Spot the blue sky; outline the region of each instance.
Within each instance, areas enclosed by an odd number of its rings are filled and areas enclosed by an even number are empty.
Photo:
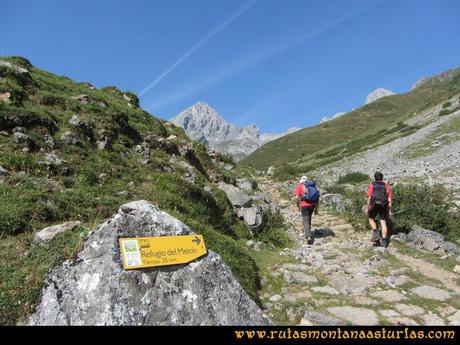
[[[407,92],[415,81],[422,76],[435,74],[460,64],[460,0],[335,0],[322,1],[302,0],[180,0],[131,1],[28,1],[2,1],[0,16],[0,55],[20,55],[26,57],[36,66],[79,81],[88,81],[99,87],[115,85],[124,90],[130,90],[140,95],[142,107],[162,119],[170,118],[197,101],[207,101],[228,120],[242,126],[254,123],[264,132],[281,132],[292,126],[307,127],[318,123],[323,116],[350,110],[363,104],[367,94],[377,87],[384,87],[399,93]]]

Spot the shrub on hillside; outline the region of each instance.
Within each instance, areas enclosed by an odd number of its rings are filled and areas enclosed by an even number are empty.
[[[446,200],[447,191],[443,186],[437,185],[432,187],[424,185],[399,185],[394,188],[395,227],[395,232],[409,232],[412,225],[417,225],[440,233],[450,239],[457,239],[460,235],[460,214],[458,211],[452,212],[450,203]]]
[[[368,175],[358,172],[352,172],[340,177],[337,182],[339,184],[344,184],[348,183],[352,184],[364,182],[370,180],[370,178]]]
[[[65,106],[65,98],[48,93],[47,94],[43,94],[40,98],[40,104],[47,106]]]
[[[291,165],[286,163],[275,169],[273,176],[276,180],[280,181],[284,181],[289,179],[296,175],[297,175],[297,169]]]
[[[447,102],[443,104],[442,107],[444,109],[449,107],[453,104],[451,102]]]
[[[262,231],[255,235],[256,239],[268,244],[272,244],[277,247],[282,248],[289,246],[291,242],[288,236],[286,231],[286,227],[284,223],[283,217],[278,210],[278,212],[273,212],[269,211],[267,216],[268,218],[266,227]]]

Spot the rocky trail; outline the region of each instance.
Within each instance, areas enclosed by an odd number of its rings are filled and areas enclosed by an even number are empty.
[[[449,271],[422,258],[409,255],[403,244],[392,240],[387,252],[379,247],[373,247],[369,239],[370,233],[356,230],[353,226],[324,208],[318,214],[313,216],[312,226],[316,240],[313,245],[308,245],[303,235],[302,219],[296,206],[280,192],[280,186],[268,180],[259,180],[259,185],[279,207],[286,221],[290,225],[289,236],[294,243],[292,247],[273,252],[268,264],[262,280],[262,299],[265,311],[278,324],[327,325],[347,324],[370,325],[460,325],[459,280],[458,274]]]

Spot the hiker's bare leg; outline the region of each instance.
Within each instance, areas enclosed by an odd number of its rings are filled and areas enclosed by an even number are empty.
[[[369,223],[371,227],[371,229],[377,229],[377,224],[375,220],[376,219],[369,218]]]
[[[388,229],[387,225],[386,220],[380,220],[381,227],[382,231],[382,236],[383,238],[387,238],[388,233]]]

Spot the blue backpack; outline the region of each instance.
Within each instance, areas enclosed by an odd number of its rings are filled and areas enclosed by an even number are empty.
[[[304,192],[299,200],[311,203],[317,203],[319,199],[320,195],[320,193],[316,186],[315,186],[314,182],[309,180],[304,185]]]

